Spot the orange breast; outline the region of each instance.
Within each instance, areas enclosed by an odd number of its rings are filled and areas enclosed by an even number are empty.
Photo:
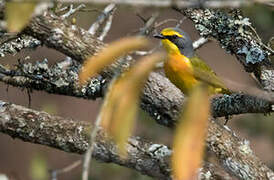
[[[193,75],[193,71],[190,60],[186,57],[179,54],[171,54],[173,55],[169,55],[167,60],[165,62],[164,68],[166,75],[172,83],[176,85],[184,94],[189,94],[189,93],[195,85],[197,85],[198,82]]]

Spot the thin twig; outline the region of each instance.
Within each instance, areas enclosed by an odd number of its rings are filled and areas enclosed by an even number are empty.
[[[102,41],[103,41],[105,37],[109,31],[111,27],[113,18],[113,14],[114,14],[116,8],[114,8],[110,13],[110,14],[107,18],[105,25],[102,31],[101,35],[99,35],[98,39]]]
[[[255,35],[257,39],[257,40],[260,44],[262,46],[267,49],[267,50],[271,52],[271,55],[274,55],[274,50],[268,46],[263,43],[262,40],[258,34],[253,26],[249,25],[248,26],[252,31]]]
[[[110,15],[113,10],[114,12],[115,6],[116,5],[112,3],[110,4],[104,8],[103,12],[98,16],[96,20],[91,26],[88,31],[89,31],[90,34],[95,35],[98,30],[103,23],[105,22],[106,18]]]
[[[58,6],[55,11],[55,14],[61,13],[68,10],[69,8],[69,6],[61,7],[60,8],[58,7],[62,5],[60,4],[56,5]]]
[[[199,39],[193,42],[193,48],[196,49],[200,48],[200,47],[210,41],[209,40],[208,38],[200,37]]]
[[[63,19],[66,19],[70,16],[74,14],[81,9],[85,8],[86,6],[84,4],[80,4],[78,7],[74,8],[73,9],[73,5],[72,3],[69,7],[69,8],[68,12],[67,12],[61,16],[59,16]]]
[[[135,51],[132,53],[139,56],[143,56],[151,54],[157,50],[161,47],[161,44],[160,43],[152,49],[148,51]]]
[[[166,19],[158,23],[155,23],[154,27],[156,28],[163,25],[164,24],[168,23],[169,22],[174,22],[178,23],[180,21],[177,19]]]
[[[136,12],[136,16],[141,19],[143,23],[146,23],[147,22],[147,18],[143,17],[141,14],[137,13]]]
[[[94,147],[95,140],[97,133],[98,132],[100,128],[100,125],[101,119],[99,115],[96,120],[96,122],[94,128],[92,129],[90,138],[89,145],[90,146],[86,152],[84,157],[83,164],[82,176],[82,180],[88,180],[88,178],[90,167],[90,162],[92,154]]]
[[[69,172],[70,171],[71,171],[77,167],[82,163],[82,160],[78,160],[69,165],[61,169],[53,170],[51,172],[51,180],[57,180],[57,175]]]
[[[27,88],[28,104],[28,108],[32,107],[31,106],[32,98],[31,100],[31,95],[32,91],[31,88]]]
[[[152,16],[148,19],[143,22],[145,23],[144,27],[140,28],[139,33],[137,34],[142,35],[148,35],[152,30],[153,32],[154,27],[152,26],[157,18],[158,18],[159,14],[157,11],[156,13],[152,14]],[[140,17],[139,15],[138,17]]]
[[[82,176],[82,180],[88,180],[88,178],[90,167],[90,162],[92,154],[94,148],[95,140],[96,137],[98,132],[101,128],[100,126],[102,118],[100,117],[102,117],[101,113],[97,116],[97,117],[94,128],[92,129],[89,143],[89,147],[85,154],[84,158],[83,167]],[[103,104],[102,103],[101,109],[105,108],[108,102],[107,100],[108,98],[108,93],[105,98],[106,99]],[[113,84],[115,83],[116,79],[117,78],[113,78],[113,79],[110,83],[108,89],[111,89]],[[99,111],[101,112],[103,111]]]
[[[157,12],[153,14],[150,18],[146,19],[140,15],[138,13],[137,15],[142,21],[143,19],[144,25],[144,27],[140,28],[138,33],[136,34],[143,36],[147,36],[149,35],[151,31],[155,30],[155,25],[154,25],[157,18],[158,18],[159,14],[158,12]],[[152,49],[148,51],[133,51],[135,52],[131,53],[139,56],[143,56],[151,54],[156,51],[160,46],[160,42],[157,47],[156,45],[153,49]]]

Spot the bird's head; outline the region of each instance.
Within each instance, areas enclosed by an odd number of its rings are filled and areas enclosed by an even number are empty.
[[[162,43],[164,47],[167,51],[169,53],[180,53],[189,58],[193,56],[194,54],[193,46],[192,45],[192,41],[187,33],[182,30],[178,28],[166,28],[162,30],[160,34],[155,34],[154,37],[160,39],[162,39]]]

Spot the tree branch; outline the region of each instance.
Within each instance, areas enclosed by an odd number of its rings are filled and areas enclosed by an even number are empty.
[[[83,154],[88,148],[89,137],[92,126],[90,123],[77,121],[47,114],[47,113],[24,108],[24,107],[0,101],[0,131],[14,138],[19,138],[24,141],[45,145],[59,149],[66,152]],[[101,130],[100,130],[97,135],[92,156],[96,159],[105,162],[111,162],[134,169],[144,174],[154,177],[165,179],[169,176],[170,170],[168,167],[168,159],[171,153],[171,152],[166,146],[147,142],[137,137],[130,138],[128,142],[128,157],[125,159],[120,158],[115,145],[105,133]],[[153,149],[154,145],[158,147],[157,149]]]
[[[114,3],[124,5],[144,6],[161,7],[169,7],[174,6],[182,8],[204,7],[211,8],[225,8],[229,7],[234,8],[250,5],[254,3],[254,2],[261,3],[262,3],[269,6],[274,6],[273,2],[269,0],[263,0],[265,1],[259,0],[253,0],[255,1],[247,0],[231,0],[233,1],[225,0],[214,0],[204,1],[176,0],[154,0],[150,1],[142,0],[134,1],[136,0],[79,0],[76,2],[86,3],[105,4]],[[72,3],[75,1],[71,0],[58,0],[58,2],[67,3]]]
[[[1,74],[9,75],[9,77],[2,76],[2,81],[18,86],[26,86],[38,90],[45,90],[51,93],[56,93],[73,96],[94,99],[102,96],[103,88],[106,83],[112,76],[114,71],[121,66],[121,61],[123,68],[127,67],[135,61],[128,56],[127,58],[117,62],[103,72],[100,77],[94,79],[85,87],[81,88],[77,86],[79,64],[75,63],[65,70],[60,69],[59,65],[53,67],[48,70],[48,66],[38,64],[34,66],[27,64],[17,76],[24,78],[18,82],[18,78],[13,77],[10,75],[17,75],[13,72]],[[70,56],[70,55],[80,62],[84,60],[89,56],[99,51],[104,45],[103,43],[81,28],[71,28],[70,24],[63,23],[63,20],[48,13],[41,16],[39,16],[33,19],[25,32],[38,38],[42,41],[45,42],[48,47],[52,47],[59,51],[63,52]],[[261,100],[258,98],[240,94],[241,95],[226,96],[222,98],[215,98],[213,104],[213,112],[214,117],[225,116],[243,113],[265,113],[272,112],[271,106],[274,102],[272,101]],[[168,95],[172,94],[171,92],[178,91],[166,78],[161,75],[153,73],[151,76],[147,89],[151,88],[152,90],[148,92],[157,94],[157,97],[161,97],[164,91],[158,92],[159,87],[170,93]],[[183,95],[179,92],[178,92],[172,101],[177,102],[180,106],[183,101]],[[164,110],[163,112],[173,114],[172,107],[168,111]],[[239,105],[234,102],[240,102],[240,100],[251,103],[241,103]],[[46,79],[49,83],[45,86],[43,79]],[[27,82],[25,77],[32,77]],[[157,105],[155,109],[161,109]],[[58,27],[61,30],[55,31]],[[171,103],[171,107],[176,106]],[[161,113],[165,118],[165,114]],[[83,36],[78,35],[83,33]],[[153,100],[149,103],[154,103]],[[174,115],[168,115],[171,117]]]
[[[97,37],[101,37],[102,35],[102,38],[98,38],[102,41],[103,40],[106,33],[104,33],[105,29],[106,29],[106,25],[105,25],[103,29],[102,26],[104,23],[107,24],[108,21],[112,22],[112,18],[115,10],[116,10],[116,8],[115,4],[112,3],[105,7],[101,14],[97,17],[96,21],[92,24],[88,31],[93,35],[96,36],[96,34],[98,34]]]
[[[216,123],[215,121],[211,120],[209,125],[207,141],[207,146],[217,157],[223,166],[231,173],[239,178],[244,179],[250,175],[252,178],[259,179],[265,179],[274,173],[262,163],[254,154],[250,149],[247,143],[237,137],[229,130]],[[33,19],[28,27],[24,32],[35,37],[45,43],[48,47],[52,47],[72,57],[81,62],[88,56],[98,52],[98,50],[104,46],[104,44],[85,32],[84,30],[78,28],[70,29],[70,25],[58,20],[58,17],[52,16],[46,12],[43,16],[39,16]],[[158,123],[168,126],[174,126],[178,115],[181,109],[182,102],[184,98],[181,92],[176,88],[165,78],[163,76],[156,73],[152,73],[144,90],[141,107],[156,119]],[[119,67],[120,60],[102,73],[103,78],[110,77],[113,71],[112,70]],[[121,65],[128,66],[132,60],[130,60]],[[109,76],[105,76],[106,73]]]
[[[274,75],[274,68],[270,62],[269,57],[274,55],[274,50],[264,45],[262,41],[257,37],[255,29],[251,25],[248,18],[243,18],[237,9],[228,14],[220,10],[198,9],[186,9],[184,10],[176,9],[193,21],[195,25],[195,28],[199,31],[200,35],[206,37],[211,36],[218,40],[221,46],[229,53],[236,56],[237,60],[242,64],[247,72],[253,72],[256,76],[263,86],[265,90],[274,91],[274,83],[273,79]]]
[[[104,78],[101,76],[91,79],[88,84],[82,87],[78,86],[78,71],[82,65],[72,60],[70,65],[63,62],[56,64],[49,68],[47,61],[45,60],[40,62],[36,62],[33,66],[31,63],[19,64],[16,70],[10,70],[0,64],[0,81],[10,85],[45,91],[49,93],[78,97],[86,99],[94,99],[102,97],[110,77]],[[221,95],[212,99],[212,113],[213,117],[221,117],[246,113],[268,113],[273,112],[272,108],[273,102],[255,97],[239,93],[228,95]],[[155,102],[153,98],[148,104],[147,102],[152,93],[157,100],[156,103],[163,102],[165,103],[164,110],[162,104],[154,105],[156,109],[159,109],[159,115],[164,117],[168,116],[170,118],[174,116],[172,108],[176,106],[179,112],[184,99],[183,94],[164,76],[158,73],[151,73],[149,80],[144,91],[144,95],[148,94],[144,99],[144,105],[149,106]],[[173,126],[175,122],[168,122],[167,126]],[[164,102],[171,98],[173,98],[172,102]],[[163,96],[163,98],[159,97]]]
[[[44,145],[58,149],[66,152],[82,154],[88,149],[89,136],[92,126],[89,122],[74,121],[70,119],[50,115],[47,113],[37,111],[20,106],[0,101],[0,132],[7,134],[14,138],[18,138],[24,141]],[[128,140],[127,148],[128,156],[125,158],[120,158],[116,147],[109,137],[100,129],[97,135],[92,156],[98,160],[109,163],[115,163],[130,168],[134,169],[146,175],[159,179],[171,179],[170,175],[169,158],[170,160],[171,151],[167,146],[146,141],[139,137],[133,137]],[[206,179],[208,173],[209,175],[216,177],[224,176],[231,180],[229,175],[223,172],[210,163],[206,163],[199,173],[200,179]]]
[[[23,49],[34,49],[42,45],[40,41],[36,39],[31,36],[26,35],[22,35],[18,37],[12,37],[8,36],[6,40],[2,41],[0,45],[0,57],[3,57],[9,54],[13,55],[19,52]]]

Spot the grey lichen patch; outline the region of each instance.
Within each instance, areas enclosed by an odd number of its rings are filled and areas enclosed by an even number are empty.
[[[229,169],[230,171],[235,172],[235,176],[236,175],[241,179],[255,180],[256,178],[254,177],[259,177],[252,174],[256,172],[252,171],[251,170],[248,165],[238,162],[233,159],[229,157],[230,158],[228,158],[223,162],[225,167]]]
[[[155,120],[160,120],[161,118],[161,116],[157,113],[155,112],[153,113],[155,118],[157,119]]]
[[[148,149],[148,150],[150,154],[158,159],[162,159],[164,157],[171,156],[172,152],[167,146],[159,144],[152,144]]]
[[[140,171],[141,170],[142,170],[144,165],[148,165],[147,164],[143,164],[146,162],[142,159],[137,159],[136,161],[135,168]]]
[[[55,28],[51,30],[52,34],[51,32],[52,35],[48,37],[47,41],[52,42],[56,42],[56,44],[60,44],[63,43],[63,39],[62,38],[64,33],[62,29],[58,28]]]
[[[252,153],[252,151],[250,147],[250,144],[248,140],[244,140],[238,148],[239,148],[239,152],[244,153],[242,154],[247,154],[247,155]]]
[[[196,179],[201,180],[211,180],[212,179],[212,175],[210,171],[208,171],[204,172],[203,168],[200,168],[198,174],[198,178]]]
[[[55,85],[57,85],[55,86],[59,88],[68,86],[70,84],[65,81],[63,80],[65,79],[59,78],[59,79],[54,82]]]
[[[248,72],[252,72],[255,71],[255,65],[267,64],[268,66],[269,62],[267,57],[270,53],[261,45],[262,43],[258,40],[250,29],[251,24],[248,18],[243,17],[236,11],[231,11],[231,13],[226,13],[220,10],[198,9],[188,9],[184,11],[187,16],[192,19],[195,24],[195,27],[199,32],[201,36],[211,36],[217,39],[220,43],[221,47],[225,49],[228,53],[235,54]]]
[[[68,148],[67,143],[67,142],[61,134],[57,134],[56,139],[55,137],[55,142],[56,146],[60,147],[61,149],[67,152],[69,152],[70,149]]]
[[[42,129],[44,128],[45,124],[46,123],[42,122],[39,124],[39,128]]]
[[[210,171],[207,171],[204,175],[205,180],[206,179],[210,179],[211,177],[212,176]]]
[[[18,129],[24,128],[27,124],[27,123],[24,118],[22,118],[18,117],[17,120]]]
[[[80,134],[81,134],[84,128],[83,126],[78,126],[77,129],[77,133]]]
[[[83,153],[87,148],[87,144],[88,138],[84,133],[86,129],[90,127],[87,123],[81,122],[75,122],[69,119],[64,120],[60,122],[60,117],[50,115],[44,112],[39,112],[25,108],[24,107],[6,103],[0,103],[5,106],[5,110],[0,115],[0,129],[1,131],[11,135],[11,136],[21,138],[21,139],[35,143],[48,145],[68,152],[72,152]]]
[[[238,50],[237,53],[241,54],[245,54],[246,58],[246,62],[249,63],[250,63],[254,64],[262,62],[265,58],[264,52],[260,48],[256,47],[252,47],[248,50],[249,49],[245,46],[243,46],[242,49]]]
[[[5,55],[9,54],[13,55],[17,53],[23,49],[34,49],[41,45],[41,42],[38,40],[30,36],[24,35],[22,35],[22,36],[11,39],[4,43],[0,46],[0,57],[4,57]]]
[[[4,125],[10,121],[11,120],[11,116],[9,114],[5,112],[6,110],[6,108],[4,102],[0,101],[0,122],[3,126]]]
[[[1,73],[11,78],[12,79],[6,79],[7,83],[11,84],[15,83],[24,85],[26,87],[37,90],[44,90],[50,93],[56,93],[91,99],[95,99],[98,97],[102,97],[102,90],[106,83],[105,78],[99,76],[96,78],[92,78],[86,86],[80,87],[78,83],[78,72],[81,66],[81,64],[75,61],[71,61],[70,63],[58,63],[50,67],[49,67],[47,59],[42,60],[44,61],[38,61],[34,64],[30,63],[24,63],[20,61],[15,70],[9,70],[4,67],[0,66],[0,73]],[[28,82],[27,84],[24,82]]]
[[[81,88],[80,86],[81,90],[80,88],[81,93],[85,94],[88,98],[89,97],[95,96],[93,95],[100,93],[98,94],[102,95],[103,87],[105,85],[105,81],[102,77],[102,76],[99,75],[95,78],[91,78],[87,84],[82,86]]]
[[[269,180],[274,180],[274,173],[272,172],[267,172],[267,174],[266,175]]]
[[[37,67],[40,71],[43,70],[45,71],[48,70],[49,66],[48,68],[48,61],[49,60],[45,59],[41,62],[37,61],[36,63],[38,63],[36,65]]]
[[[3,113],[6,109],[6,107],[7,103],[5,102],[0,100],[0,113]]]
[[[212,101],[211,107],[213,113],[213,117],[219,117],[231,115],[236,114],[247,113],[256,113],[271,112],[271,101],[268,101],[260,98],[238,93],[235,93],[235,94],[219,96],[220,97],[215,97]]]
[[[28,134],[29,136],[30,137],[35,137],[35,131],[33,130]]]
[[[265,90],[271,91],[274,92],[274,81],[273,83],[274,77],[274,70],[272,69],[265,69],[261,71],[260,81],[262,84]]]

